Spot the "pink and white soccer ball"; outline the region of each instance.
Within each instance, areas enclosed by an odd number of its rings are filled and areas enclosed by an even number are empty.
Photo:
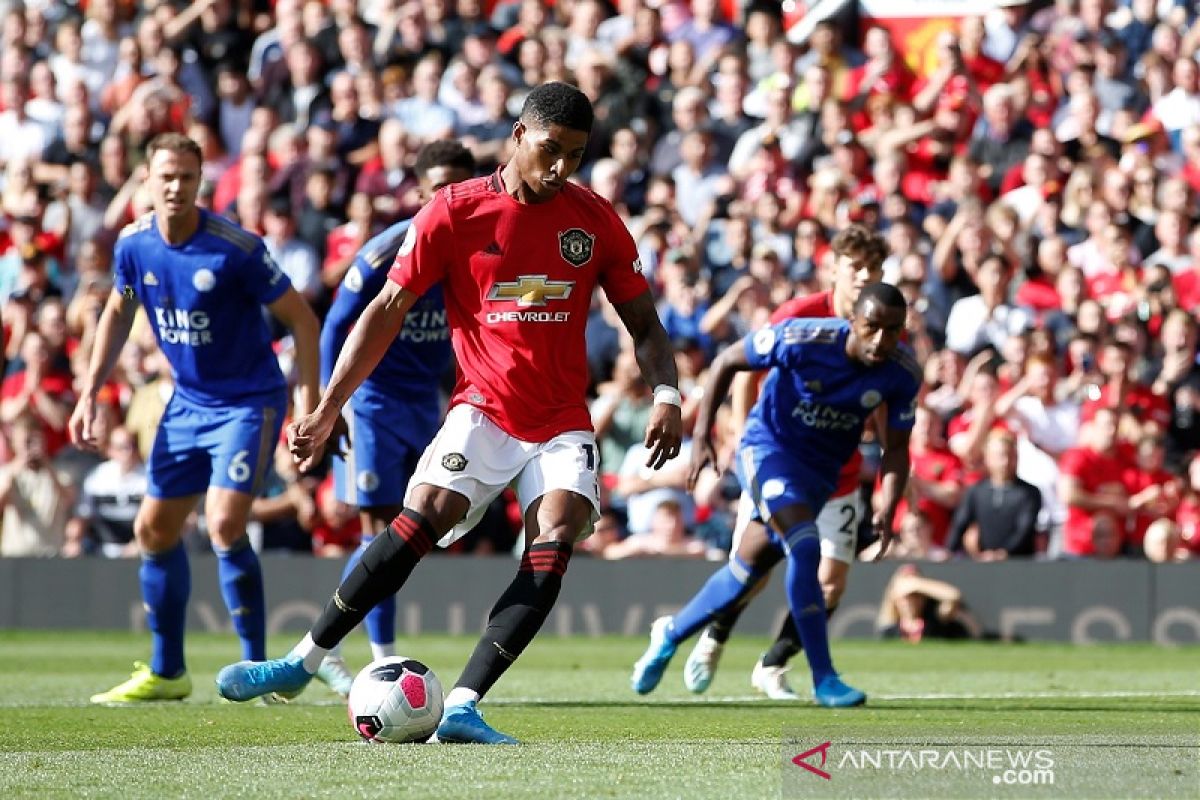
[[[379,743],[424,742],[434,733],[443,716],[443,694],[441,685],[434,672],[421,662],[402,656],[391,656],[376,660],[362,669],[353,681],[348,700],[349,717],[356,731],[366,741]]]

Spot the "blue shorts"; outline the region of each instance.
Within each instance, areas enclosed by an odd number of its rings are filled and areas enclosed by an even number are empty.
[[[390,505],[402,505],[408,483],[424,450],[439,429],[441,410],[436,387],[430,387],[421,402],[412,402],[412,389],[403,390],[402,399],[375,391],[358,390],[344,409],[350,434],[350,446],[347,457],[334,456],[333,463],[336,496],[339,501],[362,508]]]
[[[274,455],[286,409],[286,396],[265,397],[259,403],[221,407],[201,406],[183,399],[176,392],[168,402],[158,429],[148,464],[148,495],[163,499],[202,494],[211,486],[231,489],[257,496]]]
[[[736,470],[739,481],[754,503],[753,520],[766,522],[778,511],[789,506],[803,504],[811,510],[814,522],[836,487],[836,474],[833,482],[818,474],[799,457],[776,446],[748,443],[744,443],[737,449]],[[767,525],[769,535],[778,543],[783,544],[774,529]]]

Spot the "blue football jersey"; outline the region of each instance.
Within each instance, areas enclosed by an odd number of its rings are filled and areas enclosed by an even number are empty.
[[[280,299],[291,283],[269,256],[261,239],[224,218],[202,210],[197,232],[180,246],[169,245],[160,234],[150,212],[122,230],[114,252],[114,289],[141,301],[160,346],[172,366],[178,396],[202,405],[245,401],[286,391],[286,382],[273,351],[271,335],[262,307]]]
[[[786,448],[818,472],[831,476],[831,482],[858,447],[866,421],[880,403],[887,403],[889,429],[903,430],[912,429],[921,371],[911,350],[902,343],[888,362],[872,368],[849,358],[845,350],[851,323],[840,319],[791,319],[748,335],[743,342],[749,363],[757,369],[770,369],[757,402],[750,413],[742,442]]]
[[[376,391],[395,397],[410,389],[431,390],[447,369],[452,352],[441,286],[436,284],[420,298],[407,314],[402,328],[377,367],[363,385],[369,391]],[[412,221],[405,220],[392,225],[368,241],[359,252],[339,288],[321,333],[321,361],[322,383],[327,386],[340,351],[352,326],[386,284],[388,273]]]

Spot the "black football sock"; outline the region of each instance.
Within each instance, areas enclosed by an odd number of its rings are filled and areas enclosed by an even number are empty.
[[[456,688],[470,689],[482,697],[512,664],[539,631],[556,601],[572,550],[572,545],[558,542],[533,544],[523,556],[516,576],[491,611],[487,627],[456,684]]]
[[[397,516],[383,533],[377,536],[363,554],[358,564],[342,582],[310,632],[314,643],[319,647],[331,649],[362,621],[366,614],[380,601],[396,593],[407,580],[416,564],[431,550],[437,537],[427,520],[415,511],[405,509]]]
[[[723,644],[727,641],[746,606],[744,603],[737,603],[726,611],[717,615],[709,624],[706,630],[709,637],[719,643]]]
[[[792,615],[788,613],[781,625],[775,641],[764,655],[762,661],[764,667],[782,667],[787,665],[788,661],[803,649],[803,645],[794,621]],[[836,608],[827,609],[827,619],[831,617]]]

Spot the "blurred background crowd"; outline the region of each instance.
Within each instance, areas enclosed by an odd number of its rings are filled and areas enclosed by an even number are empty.
[[[763,324],[780,302],[830,286],[833,234],[855,221],[883,233],[891,249],[883,275],[910,299],[909,341],[926,369],[897,558],[1137,558],[1168,561],[1200,556],[1200,393],[1196,313],[1200,304],[1200,17],[1183,0],[1006,0],[972,3],[913,53],[851,4],[815,25],[788,3],[687,0],[91,0],[0,2],[0,305],[3,316],[0,556],[133,556],[132,521],[145,486],[144,464],[172,379],[147,324],[138,324],[105,391],[101,453],[70,447],[64,431],[111,282],[111,248],[120,229],[145,210],[143,146],[168,129],[194,137],[206,154],[201,204],[259,234],[295,285],[322,315],[360,245],[384,226],[415,213],[419,200],[413,162],[421,143],[453,136],[470,146],[485,172],[504,162],[524,94],[544,80],[570,80],[593,100],[597,121],[577,180],[612,201],[631,229],[677,352],[687,423],[714,352]],[[728,550],[738,489],[731,475],[711,475],[691,494],[683,489],[688,451],[657,474],[646,472],[641,442],[652,399],[610,307],[597,297],[587,333],[606,510],[586,548],[606,559],[651,555],[719,558]],[[253,540],[263,549],[340,556],[358,544],[358,515],[335,498],[327,474],[297,475],[281,445],[268,491],[255,503]],[[463,551],[508,551],[521,523],[510,498],[495,505]],[[869,504],[879,448],[867,438],[862,490]],[[726,459],[736,445],[737,421],[719,422]],[[289,342],[279,341],[279,359],[290,369]]]

